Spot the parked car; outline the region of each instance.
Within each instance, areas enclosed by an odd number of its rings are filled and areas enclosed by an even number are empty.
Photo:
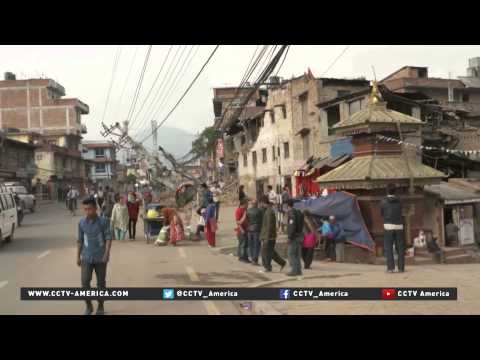
[[[0,188],[0,242],[9,242],[13,240],[15,230],[18,224],[17,219],[17,208],[14,196],[3,184]]]
[[[24,211],[28,209],[32,214],[35,210],[36,203],[36,199],[34,195],[29,193],[25,187],[19,183],[10,183],[6,182],[5,185],[7,189],[8,190],[15,194],[17,194],[20,199],[23,210]]]

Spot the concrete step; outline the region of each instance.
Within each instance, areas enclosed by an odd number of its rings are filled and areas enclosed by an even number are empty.
[[[466,249],[462,248],[450,248],[446,247],[442,249],[444,251],[445,257],[449,258],[447,257],[462,255],[466,254]]]
[[[463,264],[474,263],[478,263],[478,260],[467,254],[464,254],[460,255],[450,256],[446,258],[446,263],[449,264]]]

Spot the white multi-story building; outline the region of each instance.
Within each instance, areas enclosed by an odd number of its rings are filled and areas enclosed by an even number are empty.
[[[91,167],[90,179],[97,185],[114,185],[117,175],[116,163],[117,164],[114,145],[112,143],[105,141],[82,141],[83,148],[83,152],[82,156],[84,159],[92,161],[95,165]]]

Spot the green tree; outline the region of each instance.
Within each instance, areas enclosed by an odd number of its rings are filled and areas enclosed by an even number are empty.
[[[192,151],[195,155],[199,155],[211,152],[215,150],[215,146],[218,135],[216,130],[212,127],[206,127],[200,134],[197,139],[192,142]]]
[[[127,179],[126,179],[128,184],[135,184],[137,180],[135,175],[133,174],[129,174],[128,176],[127,174]]]

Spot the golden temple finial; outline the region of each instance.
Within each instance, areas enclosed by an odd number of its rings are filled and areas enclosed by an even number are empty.
[[[382,100],[381,94],[378,89],[377,82],[376,80],[373,81],[372,90],[370,96],[370,104],[377,104],[381,102]]]

